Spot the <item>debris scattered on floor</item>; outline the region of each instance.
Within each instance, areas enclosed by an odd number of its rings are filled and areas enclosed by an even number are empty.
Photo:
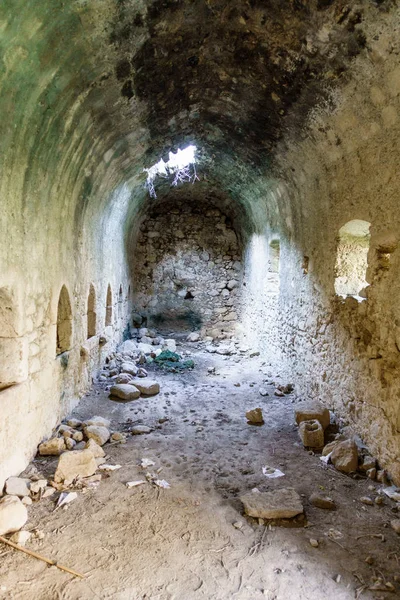
[[[99,468],[99,470],[107,472],[111,472],[119,469],[122,468],[122,465],[101,464],[98,468]]]
[[[155,462],[153,460],[146,458],[142,458],[140,464],[140,466],[144,469],[149,468],[147,467],[155,466]]]
[[[267,466],[262,467],[262,472],[267,478],[272,479],[282,477],[285,475],[281,470],[265,465]]]
[[[78,495],[76,492],[62,492],[59,497],[58,501],[56,505],[55,510],[64,506],[68,504],[77,499]]]
[[[170,372],[176,372],[180,371],[194,368],[194,361],[191,359],[186,360],[182,360],[181,356],[175,352],[171,352],[170,350],[165,350],[156,357],[154,362],[158,365],[163,369]]]
[[[142,480],[138,480],[136,481],[127,482],[126,484],[126,487],[129,489],[131,489],[135,487],[137,487],[146,483],[146,481]]]

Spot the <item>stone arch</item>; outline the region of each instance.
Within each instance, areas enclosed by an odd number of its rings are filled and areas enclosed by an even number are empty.
[[[91,283],[89,291],[87,307],[87,337],[88,339],[96,335],[96,322],[97,318],[96,311],[96,295],[94,286]]]
[[[107,327],[112,325],[113,308],[112,301],[112,291],[111,286],[109,283],[107,290],[106,303],[106,307],[105,326]]]
[[[366,275],[368,264],[368,254],[370,243],[370,228],[371,224],[367,221],[355,219],[348,222],[339,229],[337,248],[335,271],[335,281],[334,285],[336,294],[343,297],[352,296],[361,301],[360,293],[368,284],[366,280]]]
[[[65,285],[63,285],[60,291],[58,303],[57,316],[56,345],[56,354],[57,356],[71,349],[72,343],[72,311],[69,293]]]

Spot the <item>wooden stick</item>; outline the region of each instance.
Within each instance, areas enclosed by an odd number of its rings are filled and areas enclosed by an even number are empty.
[[[0,541],[7,545],[11,546],[13,548],[40,560],[52,566],[56,566],[59,569],[71,574],[75,576],[83,579],[85,576],[73,570],[58,564],[54,561],[50,559],[44,557],[35,552],[20,546],[1,536],[0,537]]]

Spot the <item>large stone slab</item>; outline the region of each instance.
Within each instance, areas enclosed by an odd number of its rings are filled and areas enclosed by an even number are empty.
[[[81,451],[73,451],[64,453],[60,456],[54,479],[58,483],[65,481],[65,480],[72,481],[78,477],[88,477],[94,474],[97,469],[97,464],[93,454],[90,450],[86,449]]]
[[[110,396],[111,396],[127,401],[138,399],[140,396],[140,390],[135,386],[131,384],[118,384],[111,387],[110,392]]]
[[[303,507],[299,494],[292,488],[283,488],[272,491],[266,492],[253,492],[243,495],[240,499],[244,505],[245,513],[249,516],[257,518],[272,519],[283,519],[292,518],[303,513]]]
[[[160,389],[159,383],[154,380],[147,379],[146,377],[142,379],[136,379],[132,380],[131,385],[135,386],[139,390],[142,395],[147,396],[151,396],[155,395],[159,393]]]
[[[15,532],[21,529],[25,524],[28,518],[28,515],[26,507],[17,496],[6,496],[0,500],[0,535],[6,535],[4,534]]]
[[[295,419],[298,426],[302,421],[318,420],[324,429],[328,427],[330,423],[330,415],[329,410],[318,402],[308,402],[303,404],[295,410]]]

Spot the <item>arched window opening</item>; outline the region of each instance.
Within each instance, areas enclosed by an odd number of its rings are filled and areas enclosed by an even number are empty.
[[[91,283],[88,297],[87,314],[87,337],[88,339],[96,335],[96,298],[94,286]]]
[[[112,301],[112,292],[110,284],[109,283],[107,290],[106,305],[106,309],[105,326],[107,327],[112,325],[112,314],[113,310]]]
[[[71,349],[72,342],[72,313],[70,299],[68,291],[65,285],[63,285],[60,292],[58,304],[57,319],[56,344],[56,354],[57,356]]]
[[[269,244],[269,250],[268,273],[267,279],[268,283],[268,292],[271,294],[278,294],[279,290],[279,286],[280,252],[280,243],[279,239],[273,239]]]
[[[351,296],[360,301],[364,299],[359,294],[368,284],[366,280],[366,273],[368,264],[367,258],[370,242],[370,223],[366,221],[356,219],[348,222],[339,231],[335,272],[336,277],[334,285],[336,294],[345,298]]]

